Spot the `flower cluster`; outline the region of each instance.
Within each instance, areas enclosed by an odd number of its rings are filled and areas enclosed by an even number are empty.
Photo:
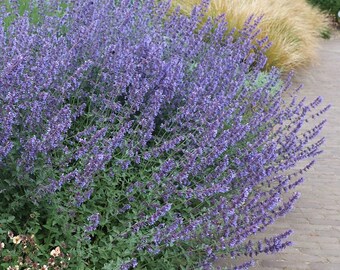
[[[0,262],[2,266],[8,265],[6,269],[9,270],[18,270],[22,269],[29,270],[44,270],[51,269],[56,270],[67,269],[70,258],[70,254],[64,254],[59,246],[51,250],[50,255],[45,264],[38,262],[37,253],[39,248],[34,235],[14,235],[12,231],[8,231],[8,237],[10,241],[6,246],[5,243],[1,242],[0,247]],[[16,252],[16,254],[10,251],[11,243],[15,245],[14,249]]]
[[[194,9],[190,17],[182,16],[179,10],[169,12],[170,4],[164,1],[93,0],[89,1],[70,1],[63,17],[48,16],[49,10],[57,5],[57,1],[41,2],[41,24],[32,24],[27,16],[19,17],[6,29],[1,25],[4,15],[0,16],[0,179],[12,178],[11,182],[1,183],[0,188],[10,192],[22,186],[35,204],[57,202],[60,208],[58,213],[66,217],[64,233],[76,233],[80,227],[96,235],[92,243],[106,243],[109,250],[98,249],[98,254],[86,257],[86,252],[81,252],[88,267],[101,269],[105,264],[113,269],[147,268],[168,269],[183,265],[197,269],[210,269],[217,256],[245,254],[249,256],[263,252],[277,252],[290,243],[280,241],[288,236],[288,232],[266,241],[263,248],[248,243],[249,237],[261,231],[290,210],[299,194],[290,192],[303,181],[300,175],[311,167],[312,162],[300,171],[294,171],[294,167],[299,161],[312,158],[321,152],[320,147],[325,139],[316,137],[326,121],[317,122],[310,130],[304,130],[305,122],[316,121],[329,107],[319,109],[321,97],[309,104],[294,97],[288,103],[281,97],[290,87],[290,78],[273,93],[272,89],[280,83],[280,72],[276,69],[272,69],[261,87],[254,87],[266,62],[264,53],[268,40],[258,40],[255,47],[257,18],[250,18],[242,30],[225,35],[227,23],[221,18],[207,22],[201,29],[197,28],[208,1]],[[249,268],[251,261],[234,269]],[[6,200],[0,203],[0,209],[7,209]],[[290,193],[289,199],[284,201],[282,193]],[[52,259],[58,255],[55,249]]]
[[[95,230],[99,224],[100,218],[99,213],[96,213],[88,217],[89,224],[85,229],[86,232],[90,232]]]

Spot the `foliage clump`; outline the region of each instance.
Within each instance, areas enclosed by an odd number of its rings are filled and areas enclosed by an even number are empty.
[[[311,4],[317,6],[323,10],[328,12],[334,16],[338,21],[340,20],[339,16],[340,17],[339,13],[340,11],[340,0],[308,0]]]
[[[5,30],[3,23],[6,13],[0,14],[0,209],[1,213],[0,242],[8,247],[7,230],[20,237],[34,235],[35,262],[45,263],[61,247],[62,254],[67,254],[69,269],[210,269],[216,257],[244,255],[252,257],[260,253],[278,252],[292,243],[286,239],[292,231],[252,243],[249,239],[289,211],[299,195],[293,189],[304,180],[300,175],[314,163],[310,158],[319,154],[324,138],[315,139],[325,121],[316,122],[311,130],[302,129],[306,120],[315,121],[327,108],[319,108],[321,97],[309,104],[294,98],[286,104],[281,96],[290,86],[289,80],[281,84],[279,70],[273,69],[264,77],[261,71],[265,64],[266,39],[259,40],[254,44],[257,21],[250,18],[241,29],[226,35],[226,21],[222,18],[207,22],[198,32],[197,27],[207,6],[206,2],[194,9],[190,17],[184,16],[178,10],[169,16],[170,3],[162,2],[158,4],[151,0],[139,1],[92,0],[69,2],[63,16],[48,16],[57,1],[41,6],[41,22],[32,24],[26,14],[18,18]],[[310,161],[299,171],[292,170],[298,162],[305,159]],[[0,249],[0,266],[6,268],[14,266],[5,260]],[[253,263],[251,259],[235,269],[247,268]]]

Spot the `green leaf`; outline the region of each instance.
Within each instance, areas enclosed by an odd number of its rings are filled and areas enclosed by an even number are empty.
[[[6,224],[11,223],[14,219],[15,221],[15,216],[11,216],[13,215],[6,217],[7,218],[0,219],[0,224]]]

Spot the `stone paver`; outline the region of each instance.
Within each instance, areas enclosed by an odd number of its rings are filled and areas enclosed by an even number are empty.
[[[294,232],[290,239],[294,242],[293,246],[278,254],[270,255],[260,255],[257,259],[254,270],[270,270],[274,269],[281,270],[340,270],[340,38],[323,42],[319,52],[320,58],[319,64],[296,75],[296,81],[304,84],[301,94],[311,101],[313,97],[320,95],[324,98],[324,104],[332,104],[331,108],[327,113],[326,117],[328,121],[321,134],[326,137],[326,142],[323,147],[324,151],[317,159],[317,163],[305,176],[305,183],[299,187],[301,198],[297,203],[295,209],[284,218],[278,221],[265,232],[269,235],[281,232],[286,228],[292,228]]]
[[[251,270],[340,270],[340,37],[329,41],[324,41],[320,49],[320,59],[319,64],[305,71],[298,73],[295,77],[296,84],[304,83],[304,87],[299,94],[311,101],[318,96],[323,96],[325,106],[330,103],[332,106],[325,116],[328,121],[321,134],[327,139],[323,147],[324,152],[317,157],[317,163],[305,175],[305,182],[297,188],[301,193],[300,200],[296,203],[295,207],[286,217],[279,220],[270,227],[262,234],[255,236],[261,239],[279,234],[289,229],[293,229],[294,233],[290,238],[294,243],[294,245],[277,254],[268,255],[262,254],[256,257],[256,266]],[[215,266],[230,266],[230,261],[222,259],[217,262]],[[244,262],[245,258],[239,258],[238,263]]]

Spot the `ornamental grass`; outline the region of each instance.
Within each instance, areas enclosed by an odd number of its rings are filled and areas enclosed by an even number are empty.
[[[284,72],[307,66],[316,60],[316,51],[318,47],[320,36],[322,32],[326,31],[328,24],[326,17],[318,8],[313,7],[304,0],[282,0],[278,1],[274,0],[242,0],[238,1],[230,0],[212,0],[206,13],[203,22],[209,17],[216,18],[224,13],[227,22],[229,31],[234,28],[241,29],[249,17],[253,15],[263,17],[257,28],[260,30],[259,37],[263,38],[268,35],[272,45],[266,52],[267,59],[266,68],[268,69],[273,66],[280,68]],[[173,7],[180,6],[183,13],[189,15],[193,7],[201,2],[201,0],[172,0]]]
[[[120,269],[212,269],[215,258],[245,255],[250,259],[241,265],[233,265],[231,269],[249,269],[256,254],[277,252],[292,244],[288,238],[292,231],[286,230],[271,238],[251,242],[250,238],[289,212],[300,195],[294,188],[303,181],[302,174],[312,166],[324,140],[318,134],[325,122],[322,114],[329,108],[321,106],[320,96],[310,103],[294,97],[284,102],[282,95],[290,86],[290,80],[281,82],[279,69],[274,68],[264,76],[262,71],[266,63],[267,40],[256,37],[258,20],[250,17],[242,28],[227,35],[227,23],[222,17],[206,23],[197,31],[207,3],[195,8],[190,17],[175,11],[169,18],[170,2],[111,0],[69,1],[62,15],[55,17],[58,1],[39,1],[40,23],[33,23],[27,15],[19,16],[5,29],[3,19],[11,14],[0,12],[0,175],[0,266],[4,269],[30,268],[35,269]],[[301,160],[308,161],[300,171],[294,168]],[[304,127],[307,120],[314,126],[309,130]]]

